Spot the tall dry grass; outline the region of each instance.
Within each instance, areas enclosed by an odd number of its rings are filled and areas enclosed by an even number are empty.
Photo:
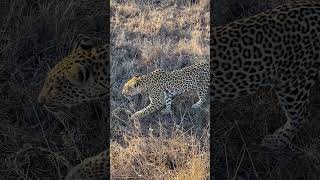
[[[209,146],[208,141],[209,133],[208,129],[204,130],[202,138],[200,138],[195,135],[186,133],[185,130],[178,126],[176,126],[170,130],[159,125],[159,134],[154,134],[153,130],[150,129],[148,135],[122,133],[123,143],[119,143],[115,141],[112,142],[110,147],[111,169],[111,179],[126,179],[130,178],[137,179],[209,179]]]
[[[209,113],[205,111],[201,112],[191,112],[190,106],[197,100],[195,95],[191,93],[176,97],[173,104],[174,116],[163,116],[157,112],[138,122],[141,128],[137,130],[128,118],[131,114],[147,105],[149,100],[145,94],[136,97],[131,104],[120,92],[124,83],[135,74],[142,75],[159,68],[170,71],[184,67],[200,61],[209,61],[209,1],[201,0],[196,3],[187,0],[141,1],[117,1],[111,2],[111,60],[111,81],[112,85],[111,94],[111,132],[112,136],[110,149],[111,167],[111,179],[209,179]]]

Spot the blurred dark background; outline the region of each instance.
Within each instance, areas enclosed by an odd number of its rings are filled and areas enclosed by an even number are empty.
[[[253,180],[260,179],[267,180],[271,179],[314,180],[320,179],[320,167],[319,154],[320,150],[319,91],[319,84],[318,81],[312,91],[312,95],[311,99],[312,105],[311,118],[310,122],[294,141],[292,149],[287,149],[280,151],[270,151],[259,146],[264,136],[272,133],[286,122],[286,118],[278,104],[277,97],[271,89],[267,88],[260,89],[256,95],[242,97],[223,103],[215,103],[211,109],[214,113],[210,113],[211,119],[211,148],[211,166],[212,170],[211,175],[214,179],[230,179]],[[289,0],[213,0],[212,7],[214,26],[221,26],[238,19],[249,17],[272,8],[291,1]]]
[[[106,136],[109,125],[106,121],[102,120],[104,113],[101,103],[97,102],[80,106],[77,112],[71,112],[68,116],[59,118],[54,117],[43,108],[38,105],[36,101],[38,93],[45,79],[47,71],[58,61],[69,53],[77,42],[83,37],[91,37],[99,43],[103,43],[109,38],[107,29],[109,24],[106,7],[106,1],[97,0],[3,0],[0,3],[0,104],[0,179],[59,179],[65,176],[68,170],[85,158],[97,154],[106,148],[107,141]]]

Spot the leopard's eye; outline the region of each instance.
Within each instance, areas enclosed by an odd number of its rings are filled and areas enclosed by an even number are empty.
[[[78,86],[82,86],[86,84],[90,77],[90,73],[89,68],[79,64],[74,64],[70,69],[68,74],[67,75],[68,81],[69,79],[71,83]]]

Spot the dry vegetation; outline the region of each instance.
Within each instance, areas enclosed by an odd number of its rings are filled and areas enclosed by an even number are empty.
[[[67,55],[81,37],[88,36],[95,38],[102,43],[108,37],[105,5],[103,1],[71,0],[5,0],[0,2],[0,24],[1,28],[0,37],[0,136],[0,179],[6,180],[11,179],[59,179],[65,176],[68,170],[85,158],[97,154],[105,148],[108,123],[102,120],[102,110],[99,103],[84,104],[71,113],[69,117],[54,117],[44,109],[37,104],[36,99],[49,68],[62,58]]]
[[[136,74],[145,74],[159,68],[169,70],[179,69],[197,62],[209,60],[209,1],[203,0],[193,3],[187,0],[141,1],[123,1],[117,0],[111,2],[111,54],[112,62],[111,73],[112,93],[111,104],[111,136],[110,156],[111,160],[111,179],[209,179],[209,117],[208,108],[202,112],[191,112],[190,106],[197,100],[195,94],[188,94],[175,98],[173,105],[175,112],[173,116],[163,116],[158,112],[140,121],[138,129],[134,128],[133,122],[127,120],[130,114],[146,106],[149,99],[144,95],[135,97],[134,102],[130,103],[121,94],[123,83]]]
[[[195,134],[186,133],[178,125],[170,130],[170,135],[166,134],[169,129],[167,128],[160,127],[161,134],[154,135],[151,129],[147,135],[143,135],[134,134],[130,135],[127,133],[123,135],[125,145],[125,148],[118,143],[112,142],[110,147],[111,153],[111,173],[112,179],[125,179],[129,178],[154,179],[206,179],[209,177],[209,173],[208,130],[204,131],[203,137],[197,138]]]

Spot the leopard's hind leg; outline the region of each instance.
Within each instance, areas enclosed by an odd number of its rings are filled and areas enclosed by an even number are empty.
[[[173,114],[171,107],[172,107],[172,102],[173,98],[178,92],[172,90],[166,89],[164,93],[165,108],[162,111],[161,109],[161,114]]]
[[[262,142],[262,145],[272,149],[282,149],[286,147],[290,144],[292,140],[303,127],[306,121],[307,122],[310,115],[310,101],[309,103],[310,88],[314,82],[303,79],[297,80],[299,79],[295,79],[280,88],[276,88],[276,93],[278,97],[280,105],[285,113],[287,118],[287,122],[281,127],[277,130],[271,135],[266,136]]]
[[[198,109],[202,107],[204,103],[205,104],[207,101],[207,96],[208,86],[202,86],[198,88],[197,87],[196,91],[199,98],[199,100],[194,104],[193,104],[191,108],[196,109]]]

